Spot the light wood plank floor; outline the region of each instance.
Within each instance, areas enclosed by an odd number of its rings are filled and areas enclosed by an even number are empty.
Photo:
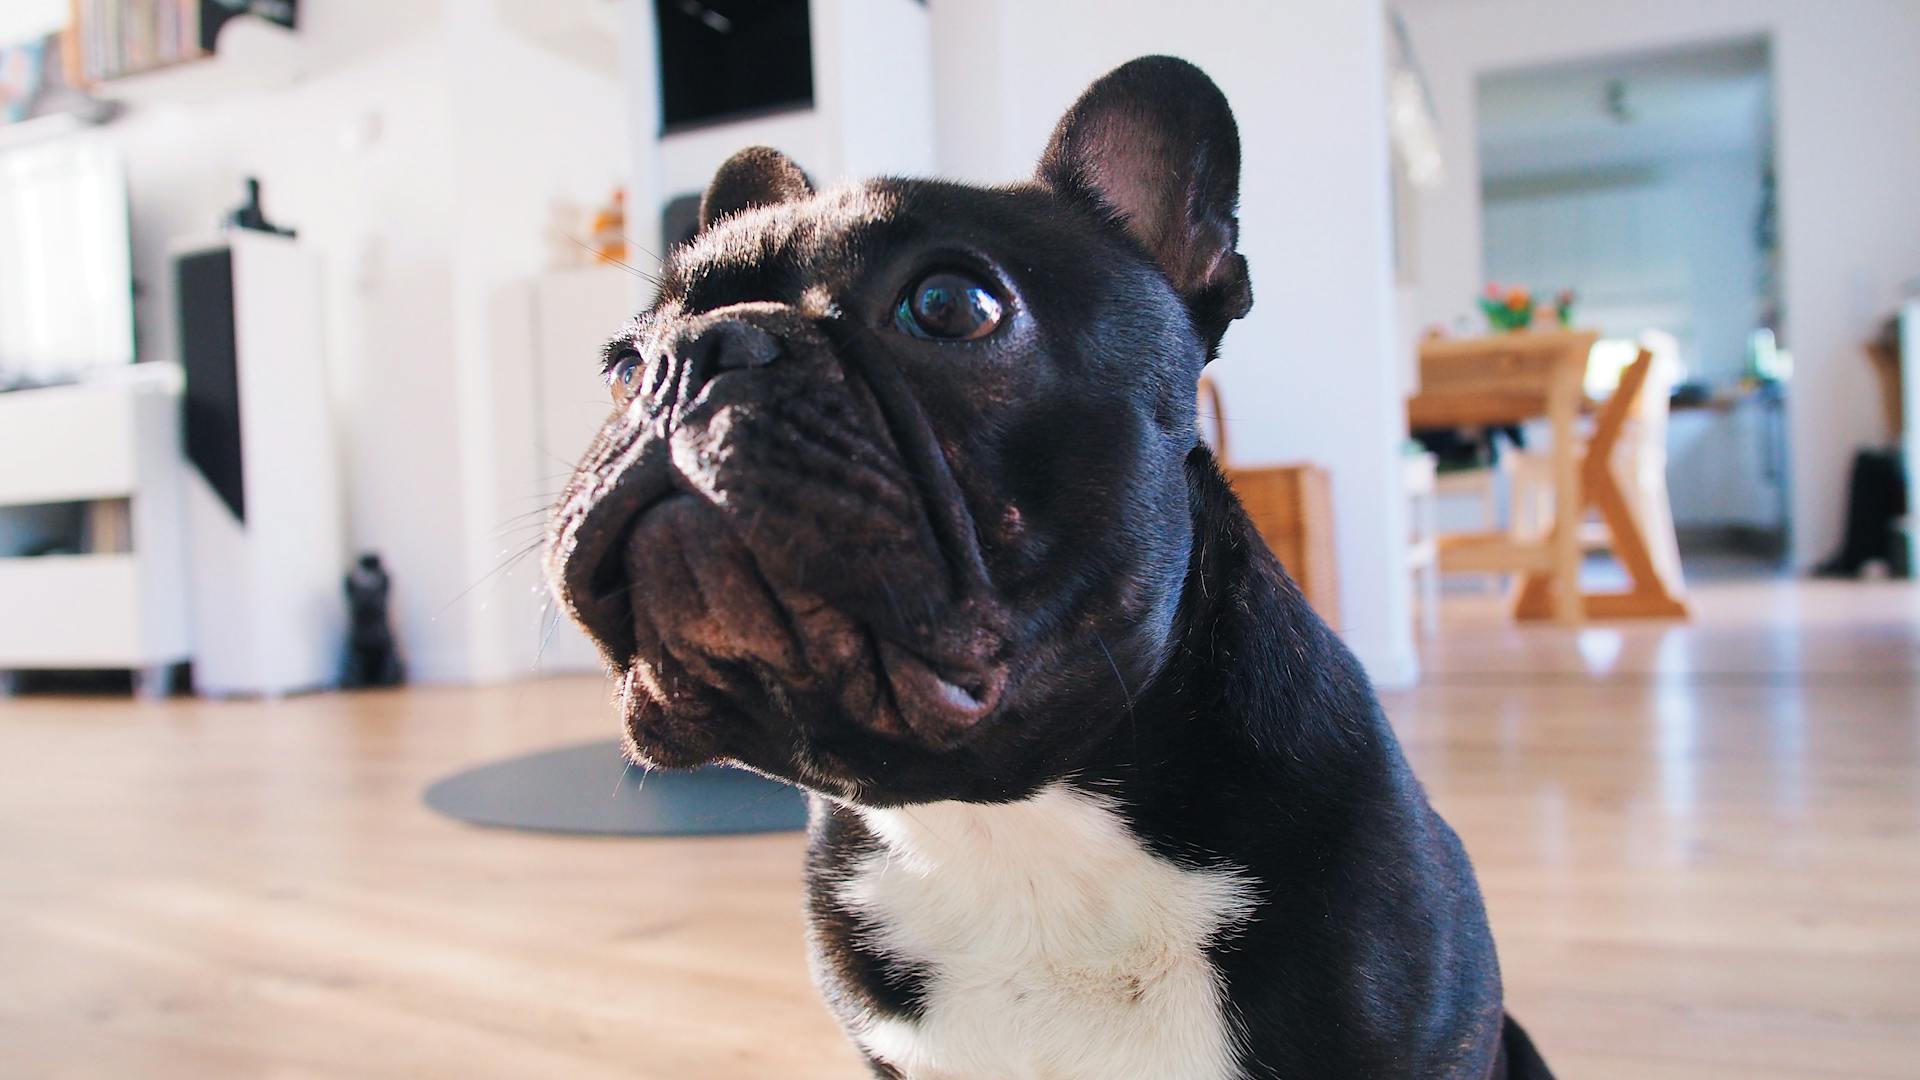
[[[647,841],[551,838],[474,830],[437,817],[418,802],[424,784],[461,766],[608,733],[613,722],[597,681],[571,680],[479,690],[430,690],[246,704],[29,698],[0,703],[0,1075],[12,1077],[852,1077],[862,1074],[806,983],[798,896],[799,837]],[[1459,828],[1482,874],[1507,973],[1510,1001],[1565,1077],[1749,1079],[1920,1077],[1920,588],[1757,584],[1701,589],[1695,625],[1516,630],[1491,619],[1454,621],[1428,651],[1429,679],[1419,690],[1388,695],[1388,707],[1438,805]]]

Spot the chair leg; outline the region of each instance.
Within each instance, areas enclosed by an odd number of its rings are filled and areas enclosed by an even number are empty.
[[[1419,579],[1421,614],[1421,623],[1424,634],[1429,637],[1437,636],[1439,629],[1439,612],[1440,596],[1437,566],[1430,563],[1419,572]]]
[[[1537,539],[1540,528],[1539,524],[1541,493],[1538,486],[1523,472],[1518,468],[1508,471],[1509,506],[1507,534],[1517,541],[1525,542]]]
[[[1484,531],[1489,533],[1498,532],[1501,528],[1501,519],[1498,493],[1495,476],[1490,473],[1486,476],[1482,491],[1482,518]],[[1496,573],[1485,575],[1491,591],[1497,594],[1505,590],[1508,580],[1508,575]]]
[[[1635,485],[1638,511],[1656,569],[1671,594],[1678,596],[1684,592],[1684,581],[1675,525],[1672,518],[1671,505],[1663,474],[1640,477]]]
[[[1429,637],[1437,636],[1439,608],[1439,575],[1438,556],[1432,553],[1419,571],[1418,583],[1420,592],[1421,622],[1424,633]],[[1422,542],[1430,545],[1436,543],[1438,534],[1437,493],[1430,493],[1418,501],[1418,524]]]
[[[1509,534],[1514,540],[1525,543],[1544,542],[1551,509],[1551,491],[1538,482],[1532,474],[1516,469],[1508,473],[1509,495]],[[1503,591],[1511,592],[1520,588],[1526,575],[1506,575],[1501,578]]]

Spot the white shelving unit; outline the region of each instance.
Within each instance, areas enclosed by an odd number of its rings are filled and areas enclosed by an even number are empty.
[[[53,503],[87,503],[95,523],[125,522],[125,545],[96,539],[92,553],[0,558],[0,684],[20,670],[126,668],[136,672],[136,690],[146,696],[163,696],[170,688],[171,667],[190,658],[181,505],[180,376],[177,368],[148,365],[93,382],[0,394],[0,511]]]

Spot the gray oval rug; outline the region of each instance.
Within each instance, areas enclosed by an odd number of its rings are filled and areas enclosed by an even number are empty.
[[[806,818],[805,798],[798,789],[737,768],[714,766],[688,772],[645,771],[627,764],[618,741],[606,740],[529,754],[466,770],[432,783],[422,796],[429,807],[445,815],[480,826],[579,834],[622,835],[706,835],[783,831],[804,828]]]

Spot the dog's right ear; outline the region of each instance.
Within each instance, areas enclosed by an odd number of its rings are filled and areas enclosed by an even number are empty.
[[[1237,127],[1224,95],[1198,67],[1174,57],[1150,56],[1130,61],[1094,82],[1060,121],[1038,166],[1037,179],[1059,195],[1080,201],[1120,223],[1156,263],[1185,302],[1212,355],[1228,324],[1250,311],[1252,299],[1246,261],[1237,251],[1240,150]]]
[[[803,170],[790,158],[780,151],[765,146],[755,146],[738,151],[720,166],[702,197],[699,213],[699,230],[704,231],[720,218],[754,207],[773,205],[806,197],[814,193],[813,185]]]

